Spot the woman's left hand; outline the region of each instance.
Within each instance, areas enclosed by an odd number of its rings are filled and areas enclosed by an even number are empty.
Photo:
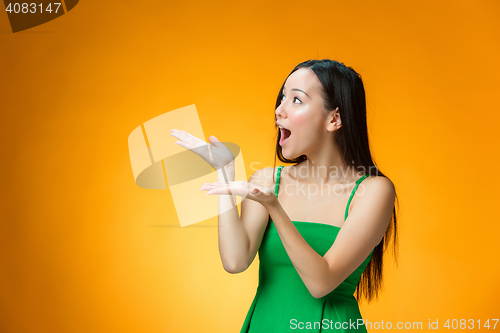
[[[253,200],[260,203],[265,206],[269,205],[275,202],[276,198],[272,188],[268,188],[256,185],[248,182],[242,181],[233,181],[226,183],[221,182],[209,183],[205,183],[200,189],[200,191],[208,191],[206,195],[229,195],[233,194]]]

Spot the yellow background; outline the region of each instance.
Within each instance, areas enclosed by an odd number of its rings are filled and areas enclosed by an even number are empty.
[[[228,1],[224,2],[120,1],[82,1],[63,17],[23,32],[12,34],[5,12],[0,13],[1,142],[0,307],[1,332],[239,332],[256,290],[258,279],[258,260],[245,272],[234,276],[223,271],[218,252],[216,218],[180,229],[169,190],[143,190],[134,183],[126,139],[132,130],[154,116],[195,103],[206,135],[237,143],[243,150],[248,175],[258,168],[272,166],[275,141],[273,109],[280,86],[296,64],[308,59],[332,58],[354,67],[363,77],[367,94],[369,132],[375,160],[395,184],[401,203],[399,268],[388,262],[385,273],[385,289],[376,302],[360,304],[364,319],[374,322],[422,321],[426,329],[428,320],[475,319],[499,318],[500,274],[498,181],[499,101],[500,2],[496,1],[422,1],[414,2],[388,1]]]

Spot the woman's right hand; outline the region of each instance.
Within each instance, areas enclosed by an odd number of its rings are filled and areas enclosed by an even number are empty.
[[[180,140],[174,143],[177,144],[195,153],[201,157],[216,170],[226,166],[234,161],[235,157],[228,148],[221,143],[216,137],[210,135],[209,139],[212,145],[182,130],[172,129],[170,134]]]

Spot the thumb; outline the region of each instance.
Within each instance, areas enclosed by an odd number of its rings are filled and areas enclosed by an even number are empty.
[[[251,193],[254,194],[259,194],[260,193],[259,189],[256,188],[252,190]]]
[[[218,144],[216,144],[221,142],[213,135],[209,137],[209,141],[215,145],[213,146],[216,146],[217,148]]]

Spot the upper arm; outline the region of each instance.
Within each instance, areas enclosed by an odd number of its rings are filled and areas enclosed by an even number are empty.
[[[248,236],[249,241],[248,260],[248,267],[252,263],[260,246],[269,218],[269,214],[266,208],[261,204],[253,200],[245,199],[241,203],[241,220],[244,228]],[[274,169],[270,167],[267,167],[256,171],[251,175],[248,182],[256,185],[275,189],[273,188],[273,173]]]
[[[361,183],[355,195],[358,196],[356,204],[352,209],[337,236],[336,240],[332,246],[324,256],[330,268],[332,278],[327,284],[325,292],[329,293],[339,285],[363,263],[371,252],[381,241],[390,223],[394,206],[395,194],[395,189],[393,184],[387,177],[370,177]]]

